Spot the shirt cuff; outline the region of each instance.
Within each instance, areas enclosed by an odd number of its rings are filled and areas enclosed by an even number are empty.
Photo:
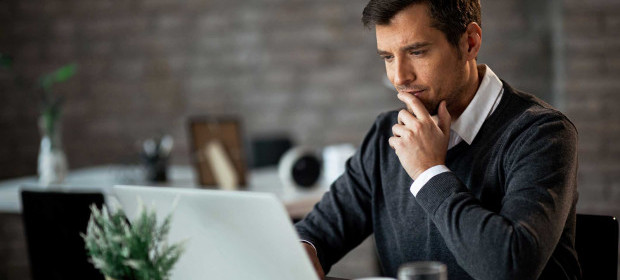
[[[315,253],[317,256],[318,258],[318,252],[314,244],[313,245],[310,241],[306,240],[299,240],[303,243],[309,244],[314,249]]]
[[[436,165],[426,170],[418,176],[417,180],[416,181],[415,179],[410,188],[410,192],[414,195],[414,198],[422,188],[429,180],[435,176],[445,172],[450,172],[450,170],[444,165]]]

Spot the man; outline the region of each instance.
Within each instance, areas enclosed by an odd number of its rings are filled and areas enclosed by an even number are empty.
[[[295,225],[320,277],[345,254],[374,232],[382,273],[395,278],[399,266],[406,262],[426,260],[441,261],[447,265],[450,279],[580,279],[580,268],[574,248],[577,162],[576,155],[577,132],[572,123],[562,114],[531,95],[517,91],[501,80],[487,66],[475,64],[481,46],[480,7],[478,0],[371,0],[364,10],[362,20],[367,27],[375,26],[378,54],[384,59],[388,77],[398,92],[397,97],[407,106],[406,110],[385,113],[379,116],[363,141],[358,151],[347,163],[346,170],[307,217]]]

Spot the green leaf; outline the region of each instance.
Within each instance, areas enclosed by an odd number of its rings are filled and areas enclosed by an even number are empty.
[[[0,67],[7,68],[11,68],[13,64],[13,58],[5,54],[0,53]]]
[[[137,219],[128,225],[125,213],[121,210],[110,212],[105,206],[100,210],[91,205],[91,215],[86,234],[82,234],[87,252],[90,257],[90,262],[104,274],[117,279],[152,280],[167,280],[174,265],[180,257],[184,249],[184,242],[167,246],[167,236],[170,229],[171,214],[167,215],[162,224],[158,227],[156,211],[142,207]]]
[[[41,87],[46,91],[50,90],[53,84],[62,82],[66,81],[75,75],[78,66],[74,63],[73,64],[69,64],[59,68],[52,72],[48,74],[41,77],[40,82]]]
[[[73,63],[60,68],[53,73],[55,82],[63,82],[74,76],[76,72],[77,67],[75,63]]]

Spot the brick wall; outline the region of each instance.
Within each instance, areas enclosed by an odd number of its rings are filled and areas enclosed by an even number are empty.
[[[10,213],[0,213],[0,279],[7,280],[27,280],[31,279],[29,265],[28,255],[24,232],[24,228],[21,215]]]
[[[325,1],[46,1],[3,1],[1,25],[5,27],[0,36],[1,51],[15,55],[16,72],[30,80],[67,62],[77,62],[80,68],[78,77],[56,89],[67,98],[64,115],[64,141],[71,167],[132,160],[136,141],[162,133],[172,133],[178,142],[174,157],[177,162],[187,162],[186,118],[191,115],[241,115],[247,136],[287,131],[300,143],[320,145],[345,141],[358,143],[377,113],[397,106],[394,97],[381,83],[382,67],[374,54],[374,36],[360,26],[359,17],[363,4]],[[38,140],[35,103],[26,91],[10,84],[10,73],[3,72],[0,77],[4,100],[0,126],[9,136],[2,139],[2,166],[13,166],[10,170],[3,169],[0,178],[34,173]]]
[[[361,27],[360,17],[365,1],[290,1],[286,0],[228,1],[160,0],[156,1],[42,0],[8,0],[0,3],[0,50],[15,56],[15,71],[0,71],[0,85],[3,101],[0,105],[0,128],[5,136],[0,139],[0,179],[35,173],[39,137],[36,125],[37,112],[36,99],[31,90],[18,87],[11,82],[16,73],[30,81],[66,63],[75,62],[79,64],[78,76],[55,89],[66,98],[63,123],[65,148],[72,168],[107,163],[135,161],[136,143],[142,139],[170,132],[177,141],[173,156],[176,163],[188,162],[186,119],[192,115],[240,115],[247,137],[283,132],[289,133],[297,143],[317,146],[342,142],[358,143],[378,113],[400,106],[392,91],[383,85],[384,69],[376,55],[374,33]],[[545,94],[550,90],[548,52],[542,40],[512,40],[524,36],[535,39],[544,36],[528,18],[528,10],[516,4],[521,1],[490,1],[485,4],[485,44],[480,62],[489,63],[501,75],[518,87]],[[520,28],[524,22],[529,24],[527,29]]]
[[[581,1],[565,0],[566,62],[566,112],[579,129],[580,135],[579,155],[580,159],[579,185],[580,189],[580,206],[582,211],[620,216],[620,146],[616,144],[620,134],[620,110],[616,109],[620,102],[620,82],[618,78],[620,74],[620,2],[611,0]]]
[[[620,2],[612,0],[598,0],[590,1],[564,0],[564,22],[566,69],[565,95],[566,113],[579,129],[579,153],[580,159],[579,182],[580,199],[578,205],[578,212],[620,216],[620,146],[616,144],[620,134],[620,111],[616,108],[620,103],[620,82],[618,78],[620,74]]]

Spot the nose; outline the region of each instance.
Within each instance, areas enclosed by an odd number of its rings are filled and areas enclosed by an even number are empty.
[[[394,65],[393,84],[396,86],[405,86],[409,84],[415,80],[416,76],[413,68],[407,60],[401,59],[396,59]]]

